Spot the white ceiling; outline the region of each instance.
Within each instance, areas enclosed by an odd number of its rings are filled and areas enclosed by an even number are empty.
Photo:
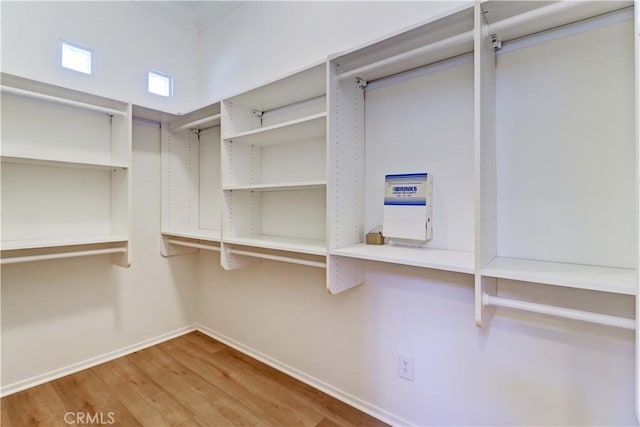
[[[237,0],[227,1],[215,0],[189,1],[185,0],[159,1],[134,0],[135,3],[153,12],[165,17],[186,28],[198,32],[215,23],[244,2],[244,0]]]

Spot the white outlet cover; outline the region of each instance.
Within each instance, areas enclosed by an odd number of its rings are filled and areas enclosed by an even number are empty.
[[[410,381],[414,381],[414,361],[413,357],[401,354],[398,354],[397,362],[398,374],[399,377],[406,379]]]

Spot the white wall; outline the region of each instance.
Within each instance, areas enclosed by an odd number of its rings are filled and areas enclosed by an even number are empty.
[[[485,331],[474,327],[474,296],[472,276],[371,262],[367,264],[366,283],[343,294],[331,295],[325,290],[324,270],[265,261],[260,266],[229,272],[218,268],[218,254],[200,254],[199,321],[205,327],[353,397],[355,401],[402,424],[402,420],[418,425],[635,425],[634,394],[634,337],[632,332],[521,313],[499,312]],[[595,292],[549,289],[540,285],[527,292],[521,284],[503,282],[500,291],[506,295],[528,298],[585,309],[598,309],[632,318],[634,307],[633,297],[605,296]],[[398,353],[414,356],[415,382],[409,382],[397,376],[396,359]]]
[[[474,326],[473,276],[367,262],[366,284],[335,297],[326,292],[323,270],[265,261],[259,266],[226,273],[218,267],[218,255],[200,254],[199,321],[205,328],[350,396],[371,410],[387,412],[391,420],[401,420],[422,425],[636,425],[634,402],[634,336],[632,332],[499,309],[492,323],[483,331]],[[207,100],[213,100],[285,74],[333,53],[427,18],[432,14],[454,5],[450,3],[382,3],[254,2],[236,8],[222,21],[200,34],[201,79]],[[634,317],[634,297],[500,281],[500,294],[544,303]],[[399,352],[415,357],[415,383],[396,377],[396,357]]]
[[[93,1],[45,2],[2,1],[1,39],[2,43],[2,71],[8,73],[109,97],[168,112],[185,112],[194,109],[198,92],[196,62],[197,34],[190,31],[132,2]],[[62,68],[60,64],[60,38],[95,49],[95,75],[89,76]],[[150,68],[174,75],[174,99],[169,99],[147,93],[147,74]]]
[[[398,31],[469,3],[464,1],[418,1],[414,2],[392,1],[283,1],[248,1],[232,10],[199,34],[199,68],[203,105],[269,81],[296,70],[326,59],[327,55],[350,49]]]
[[[1,303],[2,347],[1,369],[3,392],[28,383],[31,378],[53,373],[58,370],[193,325],[196,320],[196,257],[162,258],[160,254],[160,129],[146,126],[134,125],[132,177],[133,189],[132,265],[128,270],[111,265],[108,256],[101,256],[8,265],[2,267],[2,299]]]

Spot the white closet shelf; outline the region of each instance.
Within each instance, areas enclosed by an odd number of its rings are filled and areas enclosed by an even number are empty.
[[[322,240],[266,235],[253,235],[245,237],[224,237],[223,243],[271,249],[286,251],[291,252],[326,256],[326,242]]]
[[[425,46],[421,46],[412,50],[379,60],[351,70],[344,70],[337,76],[341,80],[358,77],[368,81],[372,81],[403,72],[473,52],[473,31],[470,30],[446,39],[436,41]]]
[[[193,239],[210,241],[215,242],[220,242],[221,238],[221,234],[220,230],[202,229],[197,230],[179,231],[162,231],[162,235],[177,237]]]
[[[448,271],[474,274],[474,256],[473,252],[458,251],[420,247],[416,248],[390,245],[376,245],[358,244],[343,248],[331,250],[331,254],[345,257],[419,267]]]
[[[224,139],[228,141],[258,146],[268,146],[299,142],[320,138],[324,138],[326,134],[326,112],[316,114],[262,128],[227,136]]]
[[[298,190],[321,189],[326,188],[327,182],[323,180],[316,181],[307,181],[284,183],[262,184],[248,185],[226,186],[222,189],[225,191],[284,191]]]
[[[116,243],[127,243],[129,239],[125,236],[117,235],[102,235],[100,236],[80,236],[64,237],[44,239],[32,239],[6,240],[2,241],[0,249],[3,251],[48,248],[68,246],[73,246]]]
[[[575,288],[631,295],[635,295],[637,286],[637,273],[635,269],[616,268],[576,264],[501,257],[496,257],[481,270],[481,275],[498,278]]]
[[[251,109],[257,109],[263,111],[268,111],[322,96],[326,94],[326,63],[323,61],[312,66],[275,79],[269,82],[247,90],[241,93],[228,98],[225,101]]]
[[[99,170],[109,170],[114,168],[123,169],[127,169],[128,165],[121,163],[93,162],[62,160],[50,158],[41,158],[17,156],[3,155],[0,158],[2,163],[54,167],[92,169]]]
[[[445,17],[438,17],[363,48],[359,48],[345,52],[331,59],[335,65],[339,66],[336,71],[339,80],[349,79],[359,77],[368,81],[372,81],[409,70],[466,54],[474,50],[473,30],[474,26],[474,7],[465,7]]]

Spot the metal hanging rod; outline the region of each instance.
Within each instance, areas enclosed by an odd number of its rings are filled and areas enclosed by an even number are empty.
[[[517,27],[536,20],[543,22],[545,18],[577,9],[584,8],[585,6],[585,2],[577,1],[560,1],[521,14],[510,17],[489,25],[489,33],[497,33]]]
[[[500,307],[548,315],[587,322],[627,329],[636,330],[635,319],[596,313],[554,306],[511,299],[487,294],[483,293],[482,300],[483,306],[491,306]]]
[[[127,112],[110,108],[68,99],[29,91],[21,89],[5,86],[0,86],[0,92],[10,94],[51,102],[79,108],[86,110],[108,114],[110,115],[127,116]]]
[[[473,42],[474,36],[474,32],[471,30],[466,32],[408,51],[396,55],[358,68],[339,75],[337,79],[342,80],[358,77],[366,77],[366,73],[379,69],[383,67],[424,55],[440,50],[456,46],[469,42]]]
[[[221,114],[220,113],[200,119],[189,122],[181,125],[174,128],[170,128],[169,131],[175,132],[184,130],[192,128],[197,128],[201,125],[208,122],[213,121],[220,120]]]
[[[11,264],[46,260],[70,258],[86,256],[120,253],[127,253],[127,248],[110,248],[108,249],[101,249],[81,251],[36,255],[5,258],[0,259],[0,264]]]
[[[326,268],[326,263],[295,258],[293,257],[281,256],[249,251],[234,249],[227,249],[228,252],[232,254],[252,257],[278,261],[302,265],[319,268]]]
[[[375,90],[389,85],[393,85],[403,81],[412,79],[459,66],[464,64],[473,62],[473,53],[471,52],[465,54],[426,65],[386,76],[374,80],[366,83],[366,90]]]
[[[625,8],[616,11],[553,28],[544,30],[503,42],[502,47],[495,52],[498,56],[512,51],[533,46],[588,31],[594,30],[605,26],[622,22],[629,20],[633,20],[633,8]]]
[[[220,252],[222,249],[218,246],[207,245],[199,243],[192,242],[188,242],[174,239],[168,239],[167,242],[175,245],[188,247],[208,250]]]

